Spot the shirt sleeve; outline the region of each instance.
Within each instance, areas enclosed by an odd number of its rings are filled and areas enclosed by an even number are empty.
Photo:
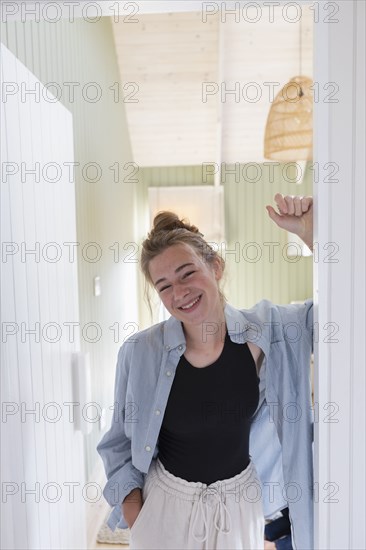
[[[108,522],[108,524],[113,531],[116,526],[123,528],[128,527],[122,515],[121,504],[126,496],[135,488],[143,488],[144,474],[132,465],[131,440],[127,436],[125,430],[125,415],[126,393],[128,374],[129,361],[127,356],[128,352],[128,346],[132,343],[126,343],[120,348],[118,356],[115,379],[114,400],[114,407],[112,420],[110,429],[107,431],[97,446],[97,451],[102,458],[107,479],[103,494],[108,503],[114,508]]]
[[[277,306],[277,308],[280,313],[282,321],[282,326],[285,331],[286,337],[291,341],[295,342],[299,339],[303,339],[304,338],[313,352],[313,334],[314,330],[313,319],[313,299],[308,299],[301,303],[282,305]]]
[[[313,353],[313,337],[314,333],[313,314],[313,299],[308,299],[303,304],[299,305],[299,316],[301,325],[304,329],[305,333],[311,344],[311,349]]]

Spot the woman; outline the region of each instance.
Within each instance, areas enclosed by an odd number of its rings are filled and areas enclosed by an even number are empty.
[[[276,306],[264,299],[250,310],[238,310],[226,303],[219,286],[224,270],[224,261],[204,240],[196,227],[184,223],[171,213],[159,213],[155,219],[153,228],[142,247],[141,266],[148,282],[154,286],[171,317],[129,338],[119,350],[115,386],[115,408],[111,427],[97,447],[103,460],[108,480],[103,495],[114,509],[109,519],[110,527],[131,528],[131,548],[211,548],[264,548],[264,511],[289,507],[294,548],[312,548],[311,505],[312,482],[311,469],[311,428],[309,366],[311,349],[312,305],[310,300],[302,305]],[[295,197],[276,194],[275,199],[279,212],[267,205],[268,215],[281,227],[296,234],[312,249],[312,197]]]

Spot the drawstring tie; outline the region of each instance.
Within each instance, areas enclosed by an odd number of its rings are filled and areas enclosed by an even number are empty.
[[[208,512],[207,508],[208,504],[208,498],[211,496],[217,501],[214,515],[214,525],[217,530],[223,533],[229,533],[231,530],[231,518],[230,513],[226,505],[225,500],[224,491],[221,490],[221,486],[217,487],[209,487],[203,488],[195,505],[193,513],[192,532],[193,538],[198,542],[204,542],[208,536],[207,524],[208,526],[208,517],[207,519]],[[204,532],[202,536],[195,534],[195,526],[201,512],[203,520]],[[225,529],[226,524],[229,526]]]

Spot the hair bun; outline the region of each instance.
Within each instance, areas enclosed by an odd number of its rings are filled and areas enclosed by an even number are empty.
[[[178,229],[184,229],[202,235],[197,227],[189,223],[189,220],[184,219],[180,219],[174,212],[166,211],[160,211],[155,215],[153,223],[153,228],[150,235],[162,231],[166,232],[171,231]]]

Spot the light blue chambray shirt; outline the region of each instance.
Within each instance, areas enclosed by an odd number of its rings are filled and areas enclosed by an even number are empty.
[[[276,305],[267,300],[263,300],[250,309],[241,311],[226,303],[224,312],[230,339],[236,343],[255,342],[265,354],[260,373],[260,401],[252,423],[250,435],[250,453],[262,484],[262,500],[266,518],[288,505],[290,514],[294,549],[313,549],[313,473],[312,446],[313,434],[310,377],[310,359],[312,350],[313,302],[309,299],[304,304]],[[102,493],[113,509],[108,521],[111,529],[128,527],[121,510],[121,503],[134,487],[142,488],[151,462],[158,454],[158,438],[168,398],[178,362],[186,347],[182,324],[175,317],[166,320],[128,338],[119,350],[115,382],[114,412],[111,426],[98,445],[97,450],[102,457],[108,481]],[[216,328],[207,326],[207,332]]]

